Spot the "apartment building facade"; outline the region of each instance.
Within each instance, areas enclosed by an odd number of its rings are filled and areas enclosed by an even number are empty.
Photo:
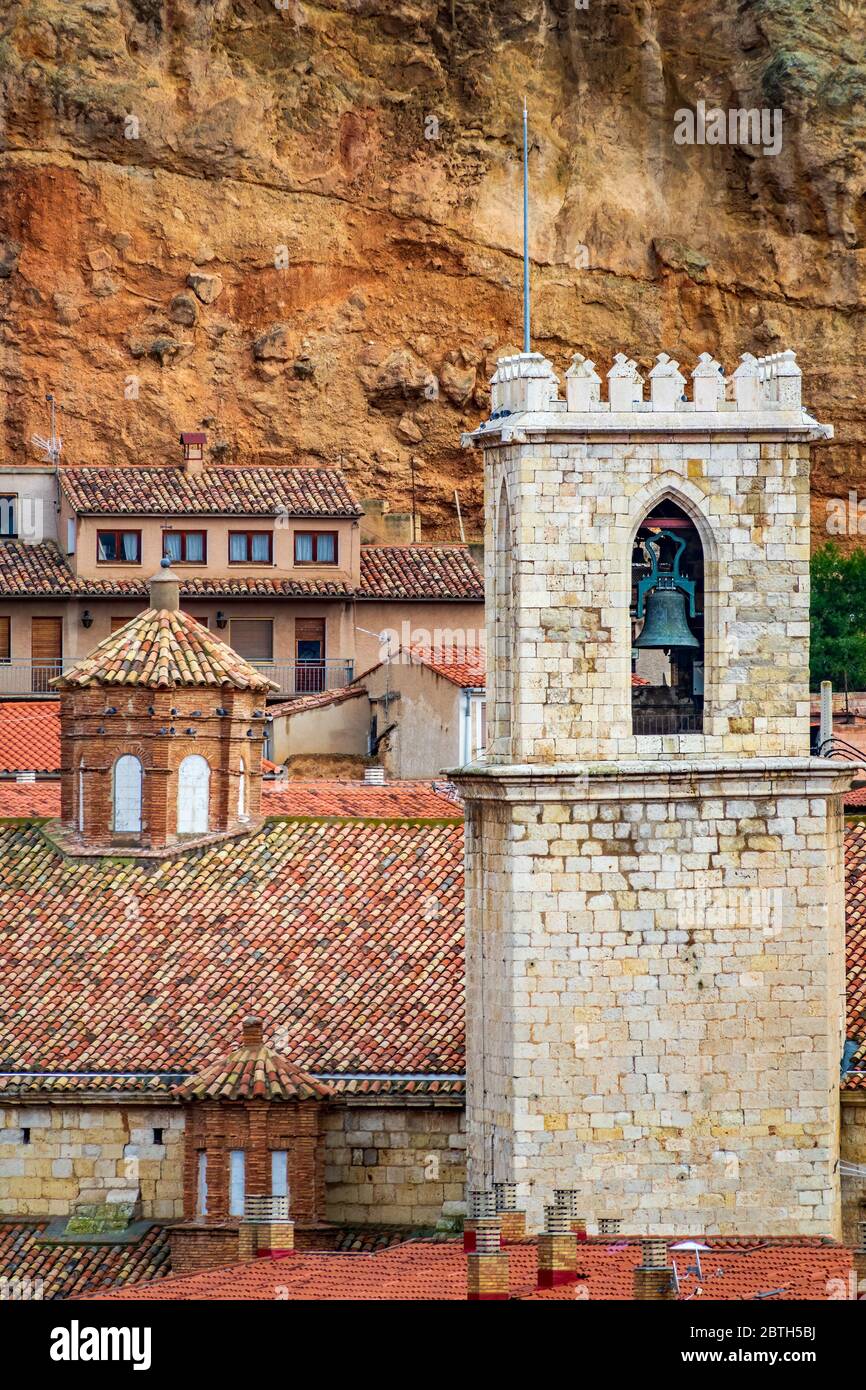
[[[152,467],[28,467],[0,470],[0,697],[51,693],[51,682],[68,665],[139,612],[146,601],[147,582],[165,557],[182,579],[182,606],[270,677],[282,698],[341,688],[379,657],[381,631],[478,631],[483,625],[483,584],[467,547],[412,544],[363,545],[361,526],[363,509],[339,468],[213,467],[204,462],[204,435],[182,435],[182,463]]]

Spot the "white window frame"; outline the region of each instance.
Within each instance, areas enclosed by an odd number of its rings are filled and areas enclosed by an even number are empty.
[[[198,1152],[197,1163],[196,1198],[196,1215],[203,1217],[207,1215],[207,1152],[202,1150]]]
[[[241,1149],[229,1150],[229,1215],[233,1217],[240,1217],[244,1216],[245,1194],[245,1150]]]
[[[289,1198],[290,1192],[288,1177],[288,1150],[272,1150],[271,1155],[271,1195]]]
[[[141,760],[133,754],[123,754],[115,760],[112,772],[112,829],[114,834],[140,834],[142,829],[143,773]]]

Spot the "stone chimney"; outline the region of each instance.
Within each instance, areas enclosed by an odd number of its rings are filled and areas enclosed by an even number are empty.
[[[500,1301],[509,1299],[509,1261],[507,1252],[502,1250],[500,1223],[498,1216],[484,1216],[475,1219],[475,1249],[467,1255],[467,1297],[469,1301]]]
[[[578,1202],[577,1193],[572,1189],[556,1189],[554,1193],[554,1205],[559,1210],[567,1213],[570,1223],[569,1228],[578,1241],[584,1242],[587,1238],[586,1225],[586,1219],[578,1216]]]
[[[180,610],[179,581],[177,575],[170,567],[171,561],[165,557],[160,563],[160,570],[149,579],[149,607],[158,611],[169,611],[174,612]]]
[[[642,1301],[666,1301],[675,1299],[675,1289],[673,1279],[673,1272],[668,1262],[668,1244],[664,1238],[648,1238],[641,1241],[642,1262],[634,1271],[634,1299]]]
[[[599,1235],[604,1237],[619,1236],[621,1228],[621,1219],[612,1217],[603,1217],[599,1219]]]
[[[502,1244],[505,1245],[523,1240],[526,1234],[526,1210],[518,1209],[517,1200],[517,1184],[513,1182],[494,1183],[494,1195],[496,1210],[499,1217]]]
[[[539,1289],[551,1288],[577,1282],[577,1237],[572,1228],[572,1217],[567,1209],[559,1206],[545,1206],[545,1230],[538,1238],[538,1264],[537,1285]]]
[[[470,1189],[468,1195],[468,1214],[464,1224],[464,1238],[463,1247],[465,1254],[474,1251],[476,1247],[475,1240],[475,1234],[477,1226],[479,1220],[495,1216],[496,1212],[496,1205],[494,1193],[488,1189]]]
[[[189,473],[197,473],[202,470],[204,463],[204,451],[207,440],[206,434],[195,432],[185,432],[180,434],[180,442],[183,452],[184,470]]]

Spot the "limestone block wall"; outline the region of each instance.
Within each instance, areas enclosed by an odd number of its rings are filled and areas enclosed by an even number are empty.
[[[463,1209],[465,1171],[465,1131],[463,1107],[358,1107],[333,1109],[324,1120],[325,1153],[326,1219],[346,1223],[434,1225],[444,1211]]]
[[[183,1204],[182,1175],[184,1113],[176,1107],[150,1107],[123,1105],[50,1105],[0,1105],[0,1215],[67,1215],[77,1201],[107,1201],[140,1193],[143,1216],[158,1219],[180,1218]],[[162,1128],[162,1143],[154,1143],[154,1128]],[[25,1130],[29,1130],[29,1142],[24,1143]]]
[[[485,555],[493,753],[497,761],[553,763],[589,758],[640,757],[706,753],[804,755],[809,749],[808,641],[809,599],[809,444],[797,441],[730,440],[719,434],[679,442],[663,435],[589,436],[577,441],[552,436],[487,450]],[[631,735],[631,562],[634,534],[647,513],[666,497],[682,507],[696,524],[704,548],[705,678],[703,732],[663,737]],[[506,536],[513,550],[509,564],[501,549]]]
[[[164,1221],[183,1218],[184,1132],[190,1118],[184,1108],[122,1104],[5,1104],[0,1105],[0,1216],[63,1216],[79,1201],[109,1201],[111,1194],[131,1196],[140,1191],[143,1216]],[[323,1114],[325,1179],[324,1219],[336,1222],[434,1225],[450,1203],[459,1209],[464,1197],[465,1141],[463,1104],[433,1107],[337,1107]],[[163,1144],[153,1144],[153,1128],[163,1129]],[[29,1143],[23,1143],[23,1129],[29,1128]]]
[[[462,441],[485,452],[485,570],[490,701],[488,759],[499,762],[560,763],[587,758],[644,758],[669,754],[802,755],[808,751],[809,455],[811,442],[833,434],[801,408],[799,368],[791,351],[756,359],[747,353],[731,377],[705,352],[694,369],[692,399],[677,364],[662,352],[649,376],[650,399],[635,363],[619,353],[609,374],[608,400],[601,400],[601,378],[579,353],[566,375],[566,400],[559,399],[557,375],[540,353],[502,359],[491,384],[491,417]],[[632,546],[638,527],[653,507],[670,500],[687,512],[699,534],[704,554],[704,717],[702,733],[633,738],[631,731],[630,617]]]
[[[866,1167],[866,1097],[845,1096],[844,1092],[841,1113],[841,1158],[851,1163]],[[852,1244],[859,1243],[858,1223],[866,1220],[866,1177],[852,1177],[844,1176],[842,1180],[843,1220],[843,1231],[845,1242]]]
[[[839,1073],[844,1020],[842,834],[837,793],[841,773],[819,762],[709,762],[593,766],[585,777],[512,767],[460,779],[467,802],[468,1135],[471,1185],[518,1179],[536,1224],[555,1187],[577,1187],[588,1217],[613,1216],[638,1233],[840,1234]]]

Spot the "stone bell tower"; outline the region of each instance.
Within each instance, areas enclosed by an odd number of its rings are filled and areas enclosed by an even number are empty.
[[[693,370],[691,400],[677,363],[661,353],[645,387],[635,363],[617,354],[604,401],[594,364],[576,354],[562,401],[553,369],[538,353],[502,359],[492,381],[491,417],[463,441],[484,451],[486,488],[486,590],[489,662],[487,758],[457,775],[467,805],[467,947],[470,1182],[475,1187],[515,1180],[535,1221],[555,1188],[575,1188],[589,1218],[614,1217],[635,1234],[757,1233],[839,1236],[839,1073],[844,1033],[843,802],[851,775],[837,764],[809,757],[809,445],[832,434],[804,411],[793,352],[760,359],[746,354],[730,380],[706,353]]]

